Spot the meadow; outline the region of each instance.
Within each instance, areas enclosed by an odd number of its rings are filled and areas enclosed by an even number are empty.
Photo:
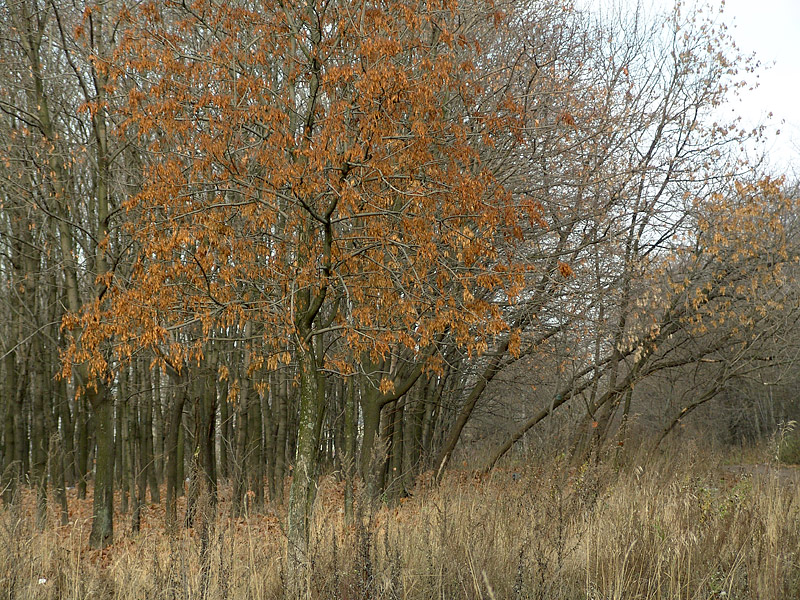
[[[672,599],[744,599],[775,600],[800,597],[800,480],[798,472],[774,461],[766,450],[739,456],[688,446],[657,457],[630,461],[622,467],[589,463],[575,466],[559,459],[538,460],[515,457],[485,476],[466,468],[452,470],[438,486],[421,477],[412,496],[368,510],[359,502],[354,524],[344,524],[343,485],[333,475],[323,478],[313,527],[311,597],[322,599]],[[88,549],[91,501],[70,497],[70,525],[59,527],[55,505],[43,532],[34,527],[32,494],[28,491],[16,505],[1,509],[0,521],[0,598],[85,600],[284,599],[286,541],[281,510],[272,508],[237,519],[228,518],[228,489],[222,487],[215,519],[207,511],[190,527],[168,533],[163,526],[163,508],[147,506],[139,534],[130,534],[127,515],[118,514],[115,545],[103,551]]]

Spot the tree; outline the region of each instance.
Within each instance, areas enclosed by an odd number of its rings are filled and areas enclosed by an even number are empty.
[[[29,337],[38,355],[46,344],[55,353],[65,345],[57,332],[39,336],[40,332],[52,330],[63,314],[58,305],[63,302],[74,316],[86,306],[101,303],[109,282],[107,278],[120,251],[112,217],[118,180],[112,167],[117,154],[109,133],[110,86],[106,63],[114,46],[114,3],[86,3],[82,9],[73,4],[21,0],[4,4],[1,10],[9,41],[6,57],[11,68],[3,85],[4,97],[1,105],[11,137],[17,147],[5,159],[7,165],[13,165],[18,182],[24,176],[26,183],[19,189],[30,214],[29,229],[37,222],[43,259],[50,263],[50,290],[37,295],[41,302],[49,302],[52,320]],[[98,448],[95,475],[95,501],[91,544],[101,548],[112,541],[114,445],[113,398],[107,386],[109,375],[106,359],[100,351],[91,358],[79,354],[68,356],[66,372],[76,374],[75,383],[91,406],[96,426]],[[40,382],[33,408],[37,431],[37,468],[42,473],[46,450],[46,431],[56,429],[49,407],[38,401],[46,392]],[[82,335],[80,322],[67,318],[66,323],[76,339]],[[67,385],[60,386],[62,414],[70,421],[66,404]],[[55,265],[60,265],[64,278],[55,275]],[[53,372],[40,381],[53,380]],[[65,437],[71,442],[71,432]]]
[[[514,298],[522,279],[512,252],[498,251],[493,242],[502,237],[510,250],[517,236],[517,221],[537,208],[507,194],[481,162],[477,148],[514,123],[515,113],[486,115],[472,111],[473,82],[468,62],[458,62],[458,48],[470,44],[460,31],[455,4],[390,2],[378,7],[367,3],[310,2],[299,5],[268,3],[256,11],[235,3],[198,2],[181,6],[148,3],[131,15],[126,45],[116,61],[118,77],[132,83],[122,130],[147,150],[144,190],[125,205],[135,217],[134,235],[140,248],[129,280],[111,282],[106,303],[85,307],[80,351],[92,355],[112,338],[121,359],[144,347],[152,350],[177,373],[202,359],[212,332],[239,326],[249,357],[248,377],[263,366],[272,371],[282,363],[296,363],[299,386],[297,439],[288,528],[290,563],[301,565],[293,581],[302,589],[322,427],[327,405],[327,373],[354,374],[357,363],[381,364],[396,346],[418,365],[409,372],[368,368],[383,399],[403,394],[424,369],[435,369],[436,342],[446,335],[468,353],[484,352],[492,338],[509,327],[492,297]]]

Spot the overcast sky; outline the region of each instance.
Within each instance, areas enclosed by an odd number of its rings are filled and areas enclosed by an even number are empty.
[[[793,171],[795,175],[800,176],[800,0],[727,0],[725,6],[726,20],[732,25],[731,34],[744,51],[754,51],[765,67],[760,74],[758,88],[746,94],[739,102],[733,104],[732,108],[741,110],[742,117],[756,122],[762,119],[771,111],[774,116],[770,121],[768,147],[776,166]],[[781,131],[781,135],[774,135],[777,130]]]
[[[763,65],[759,73],[757,90],[743,92],[740,99],[731,103],[725,110],[737,112],[743,119],[743,126],[752,127],[760,123],[767,125],[767,146],[770,163],[776,168],[800,178],[800,0],[726,0],[722,18],[729,26],[729,32],[745,55],[754,52]],[[642,0],[643,5],[658,10],[671,10],[675,0]],[[583,4],[590,7],[606,4],[615,0],[583,0]],[[686,5],[696,4],[698,0],[685,0]],[[710,0],[717,8],[723,2]],[[637,0],[626,0],[635,5]],[[774,116],[768,119],[770,111]]]

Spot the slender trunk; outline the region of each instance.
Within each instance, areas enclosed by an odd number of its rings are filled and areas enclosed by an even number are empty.
[[[156,481],[160,484],[164,483],[164,474],[166,458],[165,455],[165,424],[166,408],[164,405],[164,398],[162,394],[161,379],[161,368],[155,367],[153,380],[154,386],[153,408],[154,429],[155,433],[153,450],[154,454],[154,465]]]
[[[31,480],[37,491],[36,516],[36,526],[40,531],[44,529],[46,523],[47,501],[47,459],[49,444],[49,439],[45,419],[45,412],[49,409],[44,405],[45,387],[43,368],[41,361],[37,360],[31,377],[32,429],[31,441],[32,449],[32,461]],[[34,355],[41,357],[41,349],[38,340],[34,344]]]
[[[262,394],[256,393],[249,403],[247,420],[248,428],[247,473],[248,487],[252,499],[251,510],[257,512],[263,511],[264,501],[264,483],[262,454],[263,450],[262,437],[262,411],[261,404],[264,400]]]
[[[356,434],[357,408],[355,400],[355,383],[354,378],[350,377],[347,383],[347,388],[345,392],[344,421],[344,448],[343,467],[345,475],[345,489],[344,500],[345,522],[348,526],[354,524],[354,482],[355,466]]]
[[[133,492],[130,477],[129,443],[130,433],[130,417],[127,404],[128,391],[127,372],[127,367],[123,366],[119,371],[118,380],[118,394],[116,414],[116,471],[116,480],[120,487],[120,509],[123,514],[128,514],[130,496]]]
[[[233,472],[233,497],[232,510],[234,516],[240,516],[243,510],[246,491],[247,442],[248,422],[248,414],[247,405],[249,401],[249,383],[246,379],[241,384],[236,426],[235,430],[236,444],[234,451]]]
[[[316,490],[317,467],[322,418],[324,414],[324,385],[317,370],[312,348],[300,348],[300,402],[297,447],[294,466],[294,472],[289,501],[287,538],[289,562],[291,566],[290,583],[294,597],[306,596],[310,591],[310,560],[309,547],[310,525]]]
[[[173,531],[177,523],[177,506],[178,486],[182,484],[179,462],[182,461],[183,453],[178,451],[181,440],[182,415],[188,392],[181,376],[176,376],[175,379],[178,389],[174,397],[169,412],[169,420],[165,444],[166,511],[166,522],[169,529]]]
[[[65,454],[60,433],[56,432],[51,435],[50,453],[52,468],[55,472],[54,476],[55,486],[55,491],[61,511],[60,525],[65,526],[69,524],[69,517],[68,504],[66,492],[66,481],[65,477],[66,463]]]
[[[33,430],[32,399],[29,393],[22,393],[20,396],[20,404],[22,428],[18,433],[22,433],[23,437],[19,446],[21,449],[21,471],[24,476],[30,476],[31,472],[31,461],[32,445],[29,441],[33,435]]]
[[[128,413],[130,430],[128,434],[128,451],[130,472],[128,476],[130,483],[130,491],[132,507],[131,522],[131,529],[134,533],[140,530],[141,508],[144,501],[144,492],[142,485],[144,481],[141,457],[142,452],[140,412],[139,407],[140,403],[139,394],[132,394],[129,400]],[[141,380],[138,380],[137,390],[141,385]],[[133,370],[132,374],[136,376],[137,372]]]
[[[432,446],[433,432],[436,419],[436,410],[438,406],[438,395],[439,387],[438,385],[434,396],[430,398],[426,398],[426,402],[422,419],[421,444],[421,451],[425,458],[426,467],[431,460],[432,454]]]
[[[218,480],[217,476],[216,439],[216,425],[217,401],[215,377],[213,373],[204,378],[205,386],[203,393],[203,409],[202,414],[203,420],[200,434],[202,439],[202,459],[201,464],[207,491],[209,495],[212,506],[216,506]]]
[[[151,501],[156,504],[160,504],[160,491],[154,462],[155,460],[153,434],[153,411],[154,395],[152,374],[145,360],[140,363],[145,387],[143,398],[143,403],[140,407],[141,418],[140,425],[140,443],[141,475],[148,486],[149,484]]]
[[[228,395],[228,383],[226,379],[225,381],[220,382],[219,397],[220,426],[219,433],[219,475],[223,480],[227,480],[230,476],[230,467],[229,463],[230,459],[231,431],[231,418],[229,410]]]
[[[248,440],[250,413],[251,394],[250,377],[249,371],[251,362],[251,350],[249,344],[245,344],[241,368],[239,372],[240,394],[239,398],[238,417],[236,425],[236,440],[234,474],[234,494],[232,508],[234,516],[239,516],[242,511],[248,481],[247,474],[247,468],[250,463],[247,454],[250,444]],[[250,337],[252,330],[252,324],[249,320],[245,325],[242,332],[245,339]]]
[[[372,461],[373,471],[370,475],[372,479],[372,486],[367,486],[372,500],[376,500],[386,492],[391,458],[390,453],[394,427],[394,418],[398,405],[398,401],[392,401],[386,405],[380,416],[379,437],[376,447],[378,451],[373,453]]]
[[[78,499],[85,499],[87,491],[87,482],[89,471],[88,458],[89,460],[89,424],[85,397],[82,395],[75,399],[78,443],[77,454],[77,465]]]
[[[412,402],[407,401],[406,418],[403,428],[403,438],[402,445],[403,449],[402,460],[402,488],[406,493],[413,488],[415,477],[418,473],[421,426],[421,420],[423,415],[424,405],[422,398],[424,391],[421,386],[417,386],[419,391],[415,394],[416,400]]]
[[[280,506],[284,504],[284,485],[287,445],[287,423],[288,413],[287,406],[289,398],[289,378],[285,376],[281,378],[279,386],[279,391],[276,397],[277,405],[275,447],[275,464],[273,478],[274,493],[273,497],[276,503]]]
[[[93,518],[92,527],[89,540],[90,548],[103,548],[111,544],[113,540],[113,500],[114,478],[114,435],[113,428],[114,420],[113,399],[102,384],[98,382],[96,391],[88,388],[86,392],[94,415],[97,445],[94,487]]]
[[[177,497],[181,497],[185,496],[185,475],[186,439],[186,427],[181,414],[181,419],[178,428],[178,439],[176,455],[176,467],[177,471],[176,478],[176,485]]]
[[[390,452],[387,463],[387,478],[386,493],[388,498],[395,499],[405,491],[402,486],[403,457],[404,417],[406,399],[405,397],[397,402],[390,416],[391,422]]]
[[[194,420],[195,434],[189,461],[189,481],[184,524],[186,528],[193,527],[200,489],[203,485],[201,481],[202,477],[200,464],[202,451],[201,446],[203,437],[198,429],[202,427],[202,420],[199,412],[202,411],[202,404],[199,397],[201,393],[201,379],[197,374],[192,378],[191,389],[192,387],[191,395],[193,402]]]
[[[375,448],[375,439],[379,428],[381,411],[380,406],[376,401],[376,393],[370,389],[362,389],[360,396],[360,400],[363,423],[363,430],[361,454],[360,458],[359,467],[360,474],[363,479],[367,480],[369,474]]]
[[[19,458],[21,451],[20,442],[25,437],[18,434],[18,430],[21,425],[19,406],[20,387],[17,358],[21,348],[18,344],[23,338],[23,320],[19,319],[6,339],[3,340],[3,364],[4,368],[3,395],[5,415],[3,436],[4,446],[3,461],[1,466],[0,481],[4,503],[9,504],[17,498],[17,491],[22,475],[22,464]],[[20,282],[25,276],[21,254],[22,249],[20,241],[11,241],[10,245],[13,256],[9,285],[9,289],[19,289]],[[21,300],[19,294],[10,294],[7,301],[10,314],[21,314],[20,308]],[[16,220],[12,220],[11,224],[16,224]]]
[[[62,436],[59,430],[59,419],[60,407],[65,398],[60,392],[66,392],[65,386],[60,382],[55,382],[52,377],[48,377],[48,396],[53,398],[54,403],[51,410],[46,410],[46,428],[49,432],[47,468],[54,493],[60,509],[60,522],[62,526],[68,524],[69,520],[68,506],[66,493],[65,470],[65,454]],[[57,356],[52,356],[53,365],[57,364]]]
[[[5,369],[5,416],[4,429],[5,451],[3,457],[1,486],[2,485],[4,503],[9,504],[14,500],[21,473],[21,463],[18,459],[19,451],[17,430],[21,426],[17,398],[17,374],[15,354],[9,351],[5,355],[4,361]]]
[[[264,436],[263,465],[265,469],[264,473],[270,501],[274,500],[274,477],[275,455],[275,425],[273,413],[273,409],[277,392],[277,386],[275,374],[272,374],[270,378],[269,392],[265,395],[261,404]]]
[[[66,379],[62,378],[58,383],[58,398],[59,416],[61,423],[61,445],[63,449],[64,472],[65,482],[69,485],[74,485],[76,480],[75,455],[74,426],[74,421],[69,404],[68,392]]]
[[[345,471],[344,458],[346,457],[345,424],[345,414],[347,402],[347,391],[348,379],[343,377],[338,379],[338,384],[336,387],[336,397],[335,410],[331,414],[331,427],[334,449],[333,454],[334,468],[344,479]]]
[[[191,458],[190,493],[187,502],[186,526],[192,526],[199,510],[201,522],[205,523],[212,516],[210,511],[216,506],[216,472],[214,447],[215,435],[216,395],[213,375],[207,371],[195,378],[194,433],[194,451]]]
[[[615,458],[615,466],[620,467],[622,463],[624,446],[627,440],[627,431],[630,413],[633,389],[629,388],[626,392],[623,407],[623,413],[618,436]]]

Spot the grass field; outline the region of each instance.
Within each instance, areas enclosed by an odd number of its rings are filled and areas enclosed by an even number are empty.
[[[535,464],[511,463],[481,478],[466,470],[451,472],[438,488],[421,481],[412,497],[361,516],[353,526],[344,526],[341,484],[326,478],[320,490],[313,536],[311,583],[314,598],[371,599],[523,599],[800,599],[800,488],[796,472],[767,462],[757,465],[733,465],[729,455],[702,453],[688,448],[677,457],[634,462],[621,469],[588,465],[569,467],[556,461]],[[0,514],[0,599],[270,599],[283,597],[285,540],[282,514],[270,512],[232,521],[227,515],[168,536],[163,529],[162,508],[147,507],[141,533],[130,535],[127,515],[118,515],[114,546],[102,552],[88,549],[90,501],[70,500],[70,525],[35,531],[30,494],[15,507],[4,508]],[[228,515],[224,487],[218,514]],[[57,522],[55,506],[50,519]]]

